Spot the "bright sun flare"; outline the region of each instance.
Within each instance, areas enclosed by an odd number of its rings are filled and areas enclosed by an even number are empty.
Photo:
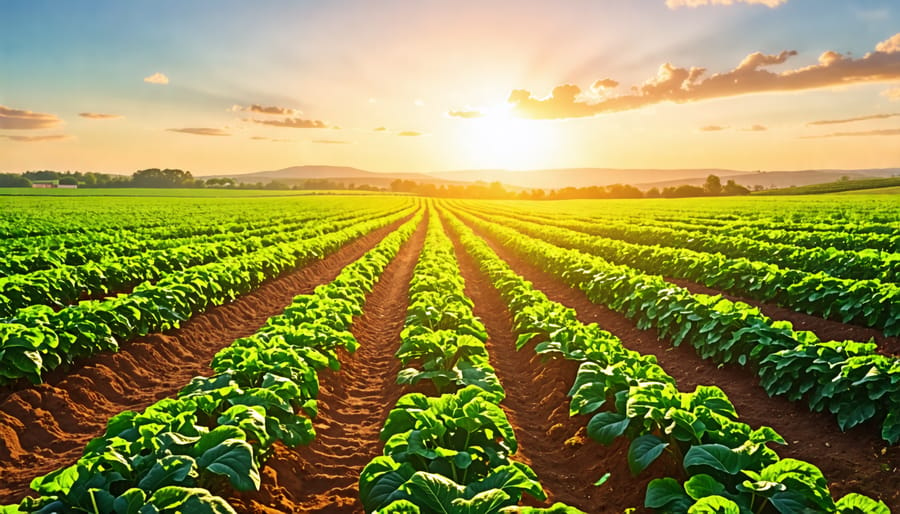
[[[467,129],[465,136],[465,147],[470,161],[477,168],[533,169],[544,165],[551,157],[554,141],[552,123],[518,118],[512,116],[508,109],[502,108],[490,111],[483,117],[472,120]]]

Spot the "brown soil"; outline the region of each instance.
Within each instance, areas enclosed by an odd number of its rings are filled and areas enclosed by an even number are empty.
[[[139,410],[164,397],[172,396],[194,376],[211,374],[209,363],[216,352],[238,338],[250,335],[259,329],[267,319],[282,312],[294,296],[311,292],[318,285],[331,281],[344,266],[357,259],[403,222],[405,219],[353,241],[333,254],[304,268],[269,281],[256,290],[228,304],[211,308],[183,324],[181,328],[162,334],[153,334],[123,346],[118,353],[99,353],[70,370],[49,373],[44,384],[1,393],[0,403],[0,504],[18,502],[30,492],[29,485],[31,479],[76,461],[89,440],[102,434],[110,417],[124,410]]]
[[[619,337],[627,348],[643,353],[655,355],[666,372],[676,379],[682,391],[688,391],[701,384],[718,386],[724,390],[736,408],[742,421],[754,427],[765,425],[773,427],[789,444],[775,447],[781,457],[806,460],[820,468],[828,480],[832,493],[837,497],[856,492],[880,499],[894,510],[900,510],[900,446],[889,447],[880,437],[880,428],[871,423],[857,427],[846,433],[841,433],[832,414],[810,412],[804,402],[791,402],[783,397],[769,398],[758,384],[758,380],[752,370],[731,365],[719,366],[712,361],[700,359],[690,346],[673,347],[668,339],[660,339],[656,330],[640,330],[625,316],[593,303],[580,291],[572,288],[553,276],[519,258],[476,229],[499,255],[516,271],[553,300],[575,309],[579,320],[585,323],[595,323]],[[619,511],[629,504],[613,506]]]
[[[878,350],[881,354],[900,356],[900,337],[888,337],[880,330],[851,324],[847,324],[800,312],[776,305],[746,298],[730,294],[685,280],[666,277],[665,280],[696,293],[711,295],[719,295],[731,301],[740,301],[759,308],[762,313],[775,320],[783,320],[790,321],[793,325],[795,330],[806,330],[814,332],[821,340],[826,341],[834,340],[841,341],[847,340],[862,341],[874,340],[878,345]]]
[[[622,512],[627,508],[636,508],[635,512],[643,512],[644,492],[649,481],[675,472],[673,463],[661,458],[637,478],[631,475],[627,463],[628,442],[621,438],[610,446],[602,445],[586,437],[585,428],[590,416],[570,417],[567,393],[573,383],[578,367],[577,362],[560,359],[545,360],[533,352],[533,344],[516,351],[512,317],[498,291],[490,285],[489,278],[481,272],[477,264],[464,250],[455,234],[451,234],[466,284],[466,293],[474,302],[475,312],[485,324],[489,337],[487,345],[491,361],[507,395],[501,405],[511,422],[519,443],[518,459],[532,467],[548,496],[547,502],[525,501],[533,506],[548,506],[554,502],[563,502],[589,513]],[[599,487],[592,485],[606,473],[610,473],[609,479]]]
[[[363,315],[354,320],[351,330],[361,346],[355,354],[341,354],[342,367],[339,372],[323,371],[320,375],[319,413],[314,422],[316,437],[310,445],[293,448],[278,446],[262,471],[263,483],[260,491],[237,493],[227,501],[239,512],[251,513],[300,512],[355,513],[363,510],[358,498],[358,480],[364,465],[381,453],[383,446],[379,433],[390,410],[405,390],[394,383],[401,364],[394,356],[404,324],[408,302],[408,286],[424,242],[427,222],[423,222],[410,240],[403,246],[366,299]]]

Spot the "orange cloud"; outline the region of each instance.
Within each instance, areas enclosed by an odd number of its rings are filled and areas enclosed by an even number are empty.
[[[767,131],[768,129],[767,127],[759,124],[755,124],[750,127],[742,129],[741,128],[742,131],[751,132],[756,132]]]
[[[169,78],[165,75],[159,72],[157,72],[152,75],[144,78],[144,82],[153,84],[164,85],[169,83]]]
[[[805,136],[801,138],[803,139],[834,138],[835,137],[848,137],[871,136],[896,136],[900,135],[900,128],[893,129],[886,129],[851,132],[840,132],[815,136]]]
[[[881,95],[887,97],[891,101],[896,101],[900,100],[900,87],[894,87],[881,92]]]
[[[0,135],[0,136],[9,140],[20,142],[34,142],[53,141],[57,141],[73,139],[73,136],[62,134],[58,134],[56,135],[26,136],[10,135]]]
[[[608,78],[602,79],[595,81],[591,86],[591,90],[598,91],[606,89],[611,89],[616,88],[620,83],[616,81]]]
[[[676,9],[680,7],[696,7],[710,5],[732,5],[736,3],[759,4],[772,8],[776,7],[787,2],[787,0],[666,0],[666,5],[671,9]]]
[[[294,128],[317,128],[321,129],[328,128],[332,128],[336,129],[340,127],[326,125],[325,121],[317,120],[310,120],[298,118],[285,118],[282,120],[268,120],[246,119],[244,121],[279,127]]]
[[[728,127],[726,126],[713,125],[709,125],[700,128],[701,131],[708,132],[722,131],[728,129]]]
[[[25,110],[13,109],[0,104],[0,129],[25,130],[50,128],[58,125],[63,121],[56,116],[51,114],[39,113]]]
[[[98,113],[85,112],[77,114],[81,117],[89,119],[98,120],[102,120],[121,119],[125,117],[121,115],[111,114]]]
[[[387,131],[387,128],[383,126],[381,126],[373,129],[374,132],[383,132]]]
[[[820,120],[807,123],[807,125],[822,125],[839,124],[870,120],[885,119],[900,116],[900,113],[884,113],[882,114],[877,114],[844,119],[828,120]]]
[[[398,136],[411,137],[421,136],[425,134],[422,133],[417,131],[402,131],[397,133]]]
[[[352,144],[352,142],[350,141],[336,140],[314,140],[311,142],[318,144],[339,144],[337,145],[346,144]]]
[[[232,108],[233,111],[240,111],[251,112],[261,114],[271,115],[292,116],[300,113],[297,110],[290,108],[274,106],[263,106],[259,104],[254,104],[245,107],[238,105],[234,105]]]
[[[768,71],[766,67],[784,63],[797,53],[793,51],[784,51],[776,55],[768,55],[757,52],[748,56],[735,68],[729,71],[708,76],[704,67],[679,68],[669,63],[661,65],[656,76],[631,89],[631,93],[608,97],[596,103],[589,103],[578,86],[567,84],[555,87],[547,98],[535,98],[530,91],[519,89],[513,90],[508,98],[517,116],[534,119],[555,119],[587,117],[606,113],[637,109],[662,102],[686,103],[711,99],[769,92],[799,91],[861,83],[893,81],[900,79],[900,33],[877,46],[875,51],[857,59],[829,51],[822,54],[817,64],[781,72]]]
[[[171,129],[166,129],[167,131],[190,134],[196,135],[211,136],[230,136],[231,134],[221,129],[217,128],[169,128]]]
[[[468,110],[452,110],[448,112],[448,116],[453,117],[466,119],[470,119],[479,118],[485,116],[485,113],[473,109]]]

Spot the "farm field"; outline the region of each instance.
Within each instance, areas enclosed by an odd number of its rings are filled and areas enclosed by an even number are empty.
[[[0,501],[4,512],[449,512],[472,513],[517,512],[900,512],[900,197],[874,194],[658,200],[487,201],[368,195],[229,196],[51,197],[0,196]]]

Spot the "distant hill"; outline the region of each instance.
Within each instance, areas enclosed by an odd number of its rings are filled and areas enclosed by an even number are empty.
[[[479,181],[486,182],[499,182],[525,188],[555,189],[569,187],[605,186],[615,184],[629,184],[634,185],[647,182],[672,181],[681,184],[690,179],[698,179],[702,183],[708,175],[713,174],[721,176],[725,174],[732,175],[739,172],[720,169],[621,169],[599,168],[565,168],[523,171],[495,170],[474,170],[439,172],[430,173],[429,175],[444,179],[471,182]]]
[[[860,179],[856,180],[841,180],[833,182],[815,184],[804,186],[761,191],[754,194],[761,195],[802,195],[857,191],[879,192],[878,189],[890,188],[900,186],[900,177],[892,177],[890,178]]]
[[[399,179],[438,185],[462,185],[478,182],[500,182],[513,189],[525,188],[558,189],[566,187],[604,186],[614,184],[630,184],[645,190],[655,187],[661,188],[686,184],[701,185],[710,173],[719,176],[724,184],[728,179],[751,189],[758,185],[766,189],[779,188],[834,182],[846,177],[851,180],[900,176],[900,168],[882,169],[836,170],[770,171],[749,172],[723,169],[625,169],[603,168],[570,168],[518,171],[484,169],[425,173],[387,172],[374,172],[352,167],[308,165],[248,173],[219,174],[199,178],[232,178],[240,182],[249,183],[279,181],[289,185],[300,184],[308,180],[328,180],[345,184],[367,185],[388,188],[393,181]]]
[[[733,180],[738,184],[752,189],[758,185],[766,189],[798,187],[835,182],[840,181],[845,177],[850,180],[887,178],[900,175],[900,169],[895,168],[887,169],[833,170],[770,171],[748,172],[730,172],[716,173],[724,183],[728,180]],[[655,182],[633,184],[644,190],[653,187],[662,188],[685,184],[692,185],[702,185],[705,180],[706,176],[694,178],[685,178]]]
[[[328,180],[345,184],[367,185],[379,187],[390,187],[390,183],[397,179],[410,180],[421,183],[444,184],[458,184],[458,182],[443,179],[420,173],[394,173],[374,172],[351,167],[314,165],[296,166],[275,170],[238,174],[223,174],[213,175],[200,178],[231,178],[243,183],[249,183],[279,181],[290,185],[302,183],[308,180]]]

